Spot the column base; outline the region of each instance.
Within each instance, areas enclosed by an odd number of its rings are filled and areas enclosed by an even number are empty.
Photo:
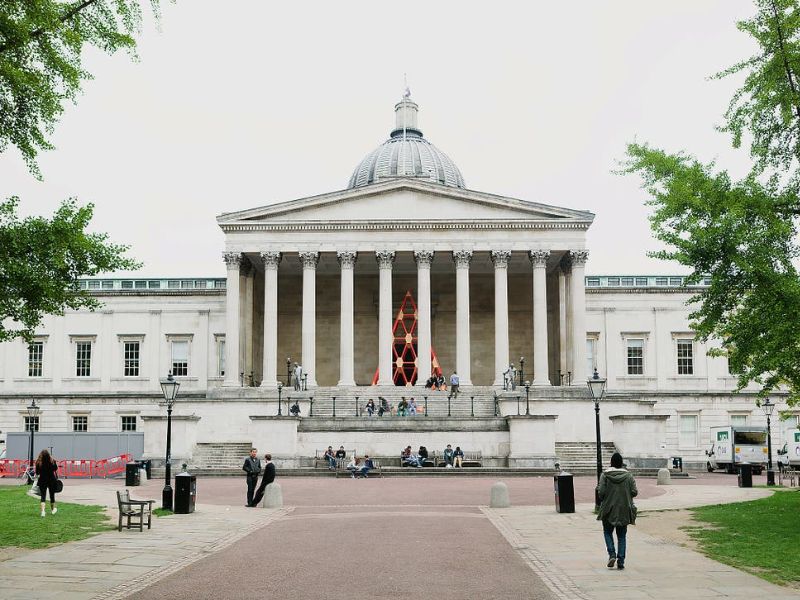
[[[356,384],[354,380],[344,381],[345,380],[341,380],[337,383],[337,387],[356,387]]]
[[[532,387],[551,387],[552,385],[548,378],[544,380],[538,380],[540,381],[535,380],[531,383]]]
[[[259,388],[266,389],[277,389],[278,385],[278,381],[277,380],[269,382],[270,381],[264,381],[260,384]]]

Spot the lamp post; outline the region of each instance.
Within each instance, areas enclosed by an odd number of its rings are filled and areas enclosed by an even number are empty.
[[[160,383],[165,401],[167,406],[167,423],[165,469],[165,485],[162,492],[162,509],[173,511],[173,491],[171,485],[171,414],[180,383],[174,379],[171,370],[165,379],[161,379]]]
[[[768,397],[762,404],[761,407],[767,419],[767,430],[768,452],[767,477],[767,485],[770,486],[775,485],[775,477],[773,469],[772,460],[771,431],[771,417],[775,408],[775,404],[771,402]]]
[[[32,399],[31,405],[27,406],[27,411],[30,418],[29,421],[30,441],[29,456],[29,473],[34,469],[34,440],[36,425],[36,420],[40,413],[40,407],[36,404],[35,399]],[[27,481],[28,483],[32,483],[33,479],[29,474]]]
[[[281,396],[283,384],[279,381],[277,385],[278,397],[278,410],[277,414],[278,416],[282,416],[281,400]]]
[[[291,358],[287,357],[286,361],[287,369],[287,385],[291,385]]]
[[[601,440],[599,410],[600,411],[599,403],[604,393],[606,384],[606,379],[600,378],[596,368],[592,376],[587,382],[594,404],[596,419],[596,461],[597,479],[598,485],[602,471],[602,444]],[[597,510],[600,506],[600,501],[598,492],[596,487],[595,492],[595,504]]]
[[[519,379],[520,383],[524,382],[525,381],[524,376],[524,365],[525,361],[524,357],[520,357],[519,362],[520,366],[519,375]]]
[[[526,392],[526,416],[530,416],[529,405],[529,395],[530,381],[526,381],[525,380],[524,385]]]

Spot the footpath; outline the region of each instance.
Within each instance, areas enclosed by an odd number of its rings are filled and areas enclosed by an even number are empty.
[[[690,549],[644,532],[635,526],[628,527],[626,569],[622,571],[607,568],[601,526],[593,512],[593,504],[578,504],[574,514],[557,514],[551,506],[530,506],[501,509],[483,508],[484,512],[528,565],[547,585],[557,598],[564,600],[679,600],[695,599],[709,600],[720,598],[743,600],[758,598],[777,600],[800,598],[800,592],[774,585],[759,578],[712,560]],[[683,509],[697,506],[753,500],[770,495],[771,491],[759,488],[745,489],[711,485],[670,485],[664,495],[636,501],[639,511],[639,519],[647,518],[647,511]]]
[[[29,552],[0,563],[0,595],[4,600],[57,598],[62,600],[116,599],[125,597],[182,569],[208,555],[230,546],[252,532],[289,513],[291,509],[249,509],[243,506],[227,506],[199,504],[190,519],[179,516],[153,517],[152,530],[126,530],[103,533],[84,540]],[[64,493],[59,495],[59,501],[106,506],[115,525],[117,521],[116,491],[124,488],[124,480],[99,480],[76,486],[65,486]],[[146,499],[135,487],[131,495],[137,499]]]

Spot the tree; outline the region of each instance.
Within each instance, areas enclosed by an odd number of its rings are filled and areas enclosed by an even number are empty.
[[[134,36],[140,29],[142,12],[139,0],[3,0],[0,4],[0,153],[10,145],[18,148],[32,173],[41,178],[35,159],[39,151],[53,148],[47,138],[64,109],[65,100],[74,101],[84,80],[92,78],[82,65],[82,51],[87,44],[112,54],[121,49],[127,50],[135,58],[136,43]],[[157,15],[160,0],[149,0]]]
[[[106,234],[88,233],[86,229],[92,217],[94,205],[78,206],[74,198],[63,202],[52,218],[32,217],[21,219],[17,216],[18,198],[13,197],[0,203],[0,341],[21,337],[30,341],[45,314],[63,314],[63,309],[96,308],[101,304],[87,292],[79,289],[78,278],[121,269],[137,269],[141,265],[124,255],[128,247],[109,243]]]
[[[710,284],[689,301],[699,307],[691,314],[692,324],[700,340],[719,339],[722,348],[710,350],[711,355],[727,354],[731,371],[737,374],[739,390],[751,382],[761,383],[763,397],[780,385],[788,386],[790,405],[800,401],[800,280],[795,264],[800,255],[798,233],[800,170],[800,9],[797,0],[756,0],[756,16],[736,24],[740,30],[752,36],[760,48],[757,54],[715,75],[717,79],[740,73],[747,74],[743,84],[735,93],[726,112],[722,130],[731,134],[734,147],[740,147],[744,138],[750,137],[750,153],[754,163],[750,176],[735,183],[724,170],[717,171],[714,164],[703,164],[686,153],[670,154],[643,144],[629,144],[622,172],[640,174],[654,210],[649,221],[656,237],[667,245],[667,250],[650,254],[658,258],[673,260],[694,269],[687,283],[695,283],[708,276]]]

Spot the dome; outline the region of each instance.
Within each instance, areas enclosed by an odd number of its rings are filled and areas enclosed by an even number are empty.
[[[348,185],[348,189],[362,187],[390,177],[412,177],[434,182],[453,187],[464,188],[465,184],[460,171],[448,156],[424,138],[422,132],[417,125],[418,105],[406,95],[395,107],[396,124],[388,139],[365,157],[354,170]]]

